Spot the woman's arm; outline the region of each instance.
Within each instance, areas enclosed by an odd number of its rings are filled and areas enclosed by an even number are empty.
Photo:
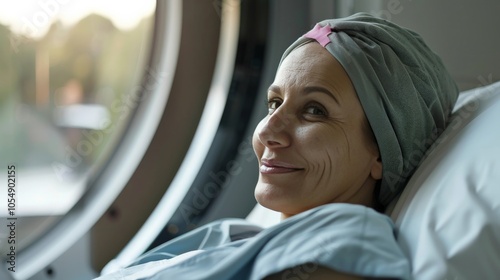
[[[322,266],[316,266],[315,269],[306,269],[302,266],[296,266],[296,267],[284,270],[266,277],[264,280],[301,280],[305,279],[310,280],[329,280],[333,279],[337,280],[362,280],[366,278],[358,276],[351,275],[340,272],[338,272]]]

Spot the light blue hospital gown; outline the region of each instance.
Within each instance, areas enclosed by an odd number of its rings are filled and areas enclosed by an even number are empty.
[[[307,274],[313,272],[320,265],[339,271],[367,277],[380,277],[400,279],[411,279],[410,263],[396,243],[394,227],[390,218],[364,206],[349,204],[334,203],[317,207],[289,218],[270,228],[262,229],[241,219],[226,219],[213,222],[170,241],[146,253],[132,265],[114,273],[98,278],[100,280],[121,279],[173,279],[177,280],[212,279],[216,280],[233,279],[245,279],[256,280],[284,270],[282,279],[308,279]]]

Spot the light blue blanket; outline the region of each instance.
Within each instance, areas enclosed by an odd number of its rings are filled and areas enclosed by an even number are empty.
[[[348,204],[328,204],[310,210],[289,218],[270,228],[262,229],[241,219],[226,219],[214,222],[199,228],[166,243],[148,252],[132,265],[115,273],[99,278],[99,280],[122,279],[246,279],[257,280],[278,272],[283,271],[283,279],[306,279],[308,274],[313,273],[321,265],[339,271],[367,277],[381,277],[400,279],[410,279],[410,264],[395,240],[393,223],[388,217],[363,206]]]

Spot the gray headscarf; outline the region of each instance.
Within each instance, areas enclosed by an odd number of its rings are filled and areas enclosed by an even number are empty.
[[[430,50],[419,35],[412,31],[364,13],[360,13],[344,18],[323,21],[317,24],[315,28],[294,42],[285,52],[281,61],[295,48],[315,40],[325,47],[341,64],[352,81],[360,101],[377,141],[383,166],[383,174],[377,199],[384,207],[402,190],[418,165],[426,151],[446,126],[449,116],[458,96],[458,88],[438,56]]]

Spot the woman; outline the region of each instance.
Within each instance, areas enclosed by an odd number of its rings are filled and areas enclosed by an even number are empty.
[[[259,163],[260,174],[255,191],[256,198],[261,205],[282,213],[283,220],[280,224],[264,230],[237,219],[228,219],[212,223],[169,242],[147,253],[132,266],[117,273],[109,279],[219,279],[411,279],[410,266],[395,240],[393,224],[389,218],[379,212],[401,191],[430,144],[445,127],[450,112],[459,91],[439,58],[426,46],[417,34],[386,21],[364,14],[357,14],[347,18],[321,22],[290,46],[284,54],[274,81],[267,92],[269,113],[255,129],[253,144]]]
[[[282,217],[286,218],[317,206],[334,202],[343,202],[364,205],[372,208],[377,204],[373,194],[376,183],[382,176],[382,164],[376,142],[354,88],[347,74],[337,60],[317,42],[311,42],[297,48],[284,59],[268,92],[269,114],[261,122],[255,131],[253,146],[260,163],[260,174],[255,193],[258,202],[265,207],[282,213]]]

